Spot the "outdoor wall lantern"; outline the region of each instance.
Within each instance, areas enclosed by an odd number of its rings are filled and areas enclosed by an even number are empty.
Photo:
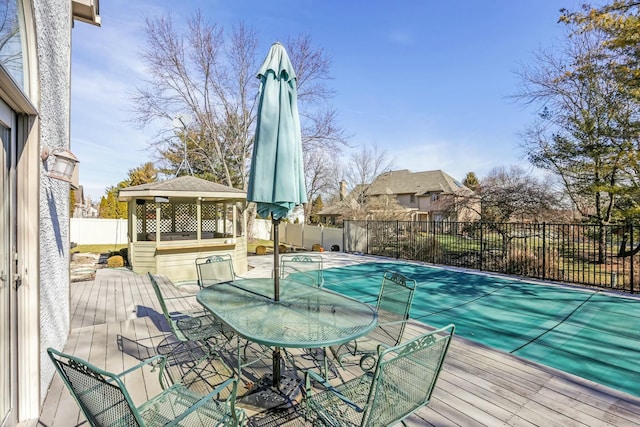
[[[44,163],[51,155],[55,158],[52,166],[47,175],[52,178],[62,180],[67,182],[71,182],[71,178],[76,165],[79,161],[72,152],[66,149],[58,148],[50,151],[46,145],[41,154],[41,158]]]

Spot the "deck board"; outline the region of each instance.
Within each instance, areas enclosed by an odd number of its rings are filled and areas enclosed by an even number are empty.
[[[407,419],[409,426],[481,426],[485,425],[534,426],[630,426],[640,424],[640,398],[623,393],[592,382],[473,342],[460,337],[454,337],[444,368],[429,405]],[[71,332],[64,351],[89,360],[96,365],[113,372],[120,372],[155,354],[158,346],[171,337],[164,327],[160,308],[148,278],[125,270],[99,269],[94,281],[71,283]],[[50,427],[76,426],[84,420],[77,406],[56,374],[45,399],[39,423]],[[155,372],[126,377],[126,383],[138,404],[160,390]],[[407,329],[407,339],[432,328],[414,321]],[[264,363],[244,372],[257,378],[270,364]],[[181,294],[179,290],[163,279],[161,285],[163,292]],[[348,378],[357,374],[356,367],[349,366],[342,376]],[[235,343],[225,345],[230,351],[235,351]],[[180,304],[172,308],[178,310],[186,307]],[[260,274],[254,269],[251,273]]]

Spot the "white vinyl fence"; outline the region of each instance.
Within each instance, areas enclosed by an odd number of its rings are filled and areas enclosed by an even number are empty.
[[[103,245],[107,244],[124,245],[128,244],[127,235],[127,219],[81,218],[70,218],[70,241],[79,245],[87,245],[96,244]]]
[[[295,247],[302,247],[310,250],[314,244],[319,244],[323,247],[325,251],[329,251],[333,248],[337,247],[339,251],[343,251],[343,232],[342,228],[331,228],[327,227],[301,224],[281,223],[279,227],[279,242],[291,245]],[[271,220],[256,219],[254,222],[254,237],[266,240],[272,240],[271,231]]]
[[[70,218],[70,241],[79,245],[101,244],[126,245],[128,241],[127,236],[127,219],[76,218]],[[280,242],[294,246],[306,248],[310,250],[313,244],[320,244],[327,252],[336,246],[343,251],[343,230],[339,228],[330,228],[319,226],[299,224],[281,223],[279,228],[280,234]],[[271,240],[272,225],[270,220],[255,219],[253,229],[254,237],[266,240]]]

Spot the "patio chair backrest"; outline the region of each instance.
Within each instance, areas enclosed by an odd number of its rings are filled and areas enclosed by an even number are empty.
[[[324,286],[323,269],[323,260],[321,256],[304,254],[281,255],[280,278],[288,278],[293,281],[319,287]]]
[[[122,425],[133,426],[143,426],[144,424],[126,388],[120,379],[115,374],[102,370],[83,360],[72,356],[66,355],[50,348],[48,353],[62,379],[81,409],[87,419],[92,426]]]
[[[386,271],[383,276],[380,290],[376,306],[376,310],[378,314],[378,324],[376,336],[380,342],[390,346],[394,346],[400,343],[405,329],[406,321],[410,316],[410,311],[415,291],[417,285],[415,280],[410,279],[399,273],[391,271]]]
[[[149,272],[148,275],[157,298],[161,307],[164,316],[167,321],[170,325],[172,322],[171,316],[164,298],[159,286],[158,280],[153,274]]]
[[[176,297],[170,297],[170,298],[174,304],[178,301],[182,301],[185,305],[185,312],[177,311],[171,312],[167,304],[167,299],[160,288],[159,282],[159,278],[149,272],[148,275],[157,298],[161,307],[163,315],[175,337],[184,342],[195,338],[187,336],[188,332],[192,332],[192,335],[196,335],[198,331],[199,322],[192,323],[190,315],[188,313],[186,300],[191,297],[187,295]]]
[[[233,260],[230,254],[223,255],[215,255],[207,257],[199,258],[195,260],[198,278],[198,285],[203,288],[220,283],[234,280],[236,277],[233,265]]]
[[[386,349],[379,355],[371,384],[371,388],[361,425],[366,426],[386,426],[395,424],[420,408],[428,404],[440,372],[456,326],[452,324],[440,329],[420,336],[398,346]]]

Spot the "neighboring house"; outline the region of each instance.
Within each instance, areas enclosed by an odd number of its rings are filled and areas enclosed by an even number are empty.
[[[92,201],[90,197],[84,195],[84,189],[82,185],[78,185],[74,192],[74,201],[73,218],[96,218],[98,215],[98,210],[92,205]]]
[[[319,218],[320,223],[334,225],[341,224],[344,219],[352,219],[357,216],[356,213],[360,210],[364,200],[364,194],[367,186],[361,184],[356,186],[351,192],[347,193],[346,185],[346,181],[340,181],[340,192],[338,201],[327,206],[322,209],[316,214]]]
[[[338,223],[345,219],[363,219],[357,213],[356,208],[367,210],[365,217],[376,218],[375,212],[384,210],[381,206],[387,205],[390,198],[393,202],[393,208],[383,219],[389,219],[390,214],[394,219],[420,221],[471,221],[480,217],[475,210],[469,209],[468,199],[473,196],[474,192],[441,170],[414,172],[405,169],[381,173],[369,186],[358,186],[348,195],[343,195],[345,188],[341,183],[341,200],[319,212],[321,219],[327,223]],[[460,203],[464,199],[466,203]]]
[[[73,203],[72,217],[76,218],[83,217],[84,198],[84,191],[83,186],[80,185],[72,191]]]
[[[100,25],[98,0],[0,0],[0,139],[3,145],[0,155],[2,170],[0,177],[0,341],[0,426],[10,426],[39,416],[43,400],[54,373],[54,368],[46,354],[47,347],[63,348],[69,333],[69,241],[70,183],[49,176],[56,155],[42,160],[41,154],[69,148],[70,136],[70,105],[71,35],[74,19]]]

